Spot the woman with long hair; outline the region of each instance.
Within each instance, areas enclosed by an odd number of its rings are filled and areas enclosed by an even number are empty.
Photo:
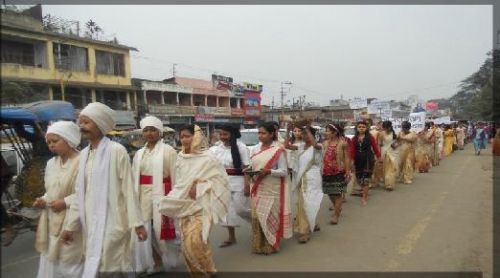
[[[250,167],[244,171],[252,179],[250,185],[245,187],[246,192],[251,195],[252,213],[252,252],[258,254],[270,254],[278,252],[281,239],[292,237],[292,218],[290,206],[290,189],[288,185],[289,180],[285,150],[277,140],[276,128],[272,123],[266,122],[259,126],[258,131],[258,136],[261,143],[258,147],[252,148],[250,155],[251,158]]]
[[[416,149],[415,153],[416,159],[415,168],[421,173],[427,173],[431,166],[431,155],[429,154],[433,152],[433,143],[432,132],[430,123],[425,123],[424,129],[417,133]]]
[[[323,154],[322,183],[323,193],[328,195],[333,205],[333,209],[334,211],[330,223],[334,225],[337,224],[342,210],[343,196],[346,192],[348,182],[351,178],[351,161],[349,155],[349,144],[343,135],[343,130],[338,124],[328,124],[325,128],[325,135],[326,139],[323,143]]]
[[[369,183],[373,172],[375,160],[381,160],[381,155],[377,143],[370,133],[367,124],[363,121],[359,121],[356,125],[356,133],[350,144],[350,155],[352,160],[353,158],[356,172],[356,177],[359,184],[363,187],[361,201],[362,205],[366,205],[368,200]]]
[[[402,130],[399,134],[397,139],[400,145],[400,168],[401,172],[400,177],[404,184],[411,184],[414,176],[415,167],[415,144],[417,139],[417,135],[411,130],[411,123],[407,121],[403,121],[401,126]]]
[[[379,141],[381,146],[381,150],[383,162],[383,177],[385,188],[386,190],[391,191],[394,189],[399,170],[399,162],[398,164],[399,156],[397,139],[397,135],[393,129],[391,121],[385,121],[381,124],[383,129],[379,137]]]
[[[290,124],[287,126],[287,130],[285,138],[285,146],[287,154],[288,167],[291,174],[292,181],[296,179],[297,171],[297,150],[292,148],[286,147],[287,145],[291,145],[297,147],[304,143],[303,138],[303,131],[299,125],[295,124]],[[289,132],[293,128],[291,137],[290,139]]]
[[[444,136],[444,145],[443,149],[444,155],[445,157],[450,155],[453,151],[453,146],[455,139],[455,133],[453,129],[452,130],[451,125],[446,125],[445,128],[445,130],[443,134]]]
[[[304,140],[304,143],[297,145],[291,145],[285,138],[285,146],[292,150],[297,151],[297,161],[296,174],[293,180],[293,191],[297,193],[298,202],[297,203],[297,214],[294,223],[294,230],[299,234],[298,239],[299,243],[304,243],[308,242],[311,236],[312,232],[319,230],[316,219],[323,197],[323,193],[321,189],[321,177],[320,173],[321,163],[321,154],[322,146],[315,141],[316,130],[309,125],[301,128]]]
[[[207,149],[208,141],[199,126],[194,125],[183,126],[179,131],[182,149],[178,156],[175,171],[175,182],[171,192],[166,196],[162,197],[159,206],[160,213],[180,220],[180,229],[182,237],[181,245],[187,269],[192,274],[202,276],[214,275],[216,271],[208,239],[212,225],[225,222],[231,198],[231,192],[228,177],[224,168]]]
[[[229,238],[221,244],[220,247],[225,247],[230,246],[236,243],[235,231],[235,227],[239,227],[241,218],[239,216],[245,209],[245,205],[247,202],[247,198],[244,194],[244,187],[245,181],[243,171],[249,164],[249,152],[246,146],[237,140],[241,135],[238,128],[228,125],[222,125],[219,129],[219,138],[222,143],[211,147],[210,150],[219,162],[221,162],[225,169],[229,177],[229,183],[231,190],[231,200],[226,221],[222,225],[228,228]]]

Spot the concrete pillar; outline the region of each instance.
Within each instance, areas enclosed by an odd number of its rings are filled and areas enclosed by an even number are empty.
[[[161,100],[161,104],[165,104],[164,93],[165,92],[160,92]]]
[[[179,94],[180,93],[176,92],[176,105],[180,105]]]
[[[133,100],[134,98],[134,110],[137,110],[138,105],[137,100],[137,91],[134,91]]]
[[[205,102],[204,106],[208,106],[208,95],[205,95]]]
[[[131,91],[126,91],[126,96],[127,110],[131,110],[131,101],[130,97]]]
[[[142,91],[143,95],[143,100],[146,107],[148,105],[147,100],[147,94],[145,90]]]
[[[91,91],[91,102],[96,102],[97,100],[96,96],[96,92],[95,88],[92,88]]]
[[[50,101],[54,100],[53,90],[52,86],[48,86],[48,96],[49,100],[52,100]]]
[[[219,107],[220,106],[219,101],[219,97],[216,97],[216,107]]]
[[[194,106],[194,99],[193,94],[190,94],[190,102],[191,106]]]

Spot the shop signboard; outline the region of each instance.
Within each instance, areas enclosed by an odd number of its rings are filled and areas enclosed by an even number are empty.
[[[365,108],[368,106],[367,101],[367,99],[362,97],[356,97],[350,100],[349,101],[349,105],[351,109],[358,109]]]
[[[196,114],[195,117],[195,121],[198,122],[213,122],[215,118],[214,115],[210,114]]]
[[[409,121],[411,124],[411,130],[417,132],[418,132],[424,129],[425,122],[426,116],[426,112],[418,112],[414,113],[410,113],[409,120]]]
[[[244,81],[243,85],[245,89],[245,90],[249,91],[258,92],[262,92],[263,90],[263,85],[259,84],[256,84],[245,82]]]
[[[214,86],[219,90],[232,90],[233,86],[233,78],[220,75],[213,74],[212,77],[212,81],[214,82]]]
[[[257,117],[261,115],[261,98],[260,93],[252,92],[247,92],[249,91],[245,92],[245,103],[244,107],[245,111],[245,115],[250,116],[255,116]]]

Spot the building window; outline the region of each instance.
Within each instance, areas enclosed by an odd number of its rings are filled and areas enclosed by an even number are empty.
[[[108,52],[96,50],[96,64],[97,70],[96,68],[98,74],[102,74],[120,76],[125,76],[124,59],[124,55],[122,54]]]
[[[88,52],[87,48],[84,48],[66,44],[54,43],[53,46],[54,59],[55,67],[60,70],[75,71],[88,71]]]
[[[19,64],[27,66],[31,66],[43,68],[47,68],[47,61],[46,44],[45,42],[27,41],[20,41],[9,39],[2,39],[1,48],[1,63],[8,63]]]

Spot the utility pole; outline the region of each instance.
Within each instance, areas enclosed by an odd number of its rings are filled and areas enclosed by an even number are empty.
[[[284,85],[290,85],[293,83],[289,81],[282,81],[281,84],[281,120],[280,122],[284,120],[284,101],[286,93],[285,93],[284,89]]]
[[[172,71],[173,75],[174,79],[176,76],[176,68],[177,64],[175,63],[174,62]]]
[[[284,89],[284,85],[290,85],[293,83],[289,81],[284,81],[282,82],[281,83],[281,106],[283,109],[284,105],[284,101],[286,94],[285,90]]]

